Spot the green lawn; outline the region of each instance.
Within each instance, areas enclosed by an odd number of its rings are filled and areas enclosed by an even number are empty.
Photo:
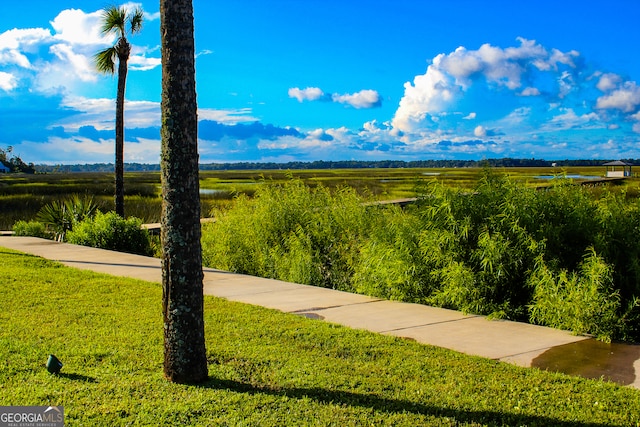
[[[53,262],[0,248],[0,405],[64,405],[67,426],[169,425],[290,426],[431,425],[640,426],[640,391],[604,382],[581,379],[534,369],[526,369],[395,338],[353,330],[310,319],[206,296],[205,301],[206,328],[210,381],[197,387],[171,384],[162,378],[162,326],[160,285],[70,269]],[[65,364],[60,375],[49,375],[44,366],[49,353],[55,354]]]

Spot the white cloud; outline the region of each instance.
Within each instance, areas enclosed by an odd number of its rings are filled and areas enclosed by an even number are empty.
[[[405,92],[393,119],[393,126],[404,132],[413,132],[421,128],[422,122],[436,114],[448,111],[469,92],[472,85],[483,85],[489,92],[506,88],[514,91],[514,95],[529,96],[536,96],[540,94],[539,89],[529,86],[516,93],[523,85],[523,80],[528,79],[533,72],[545,72],[557,75],[557,96],[561,98],[567,95],[574,87],[571,69],[576,67],[575,60],[580,54],[575,51],[564,53],[556,49],[549,52],[535,41],[522,38],[517,38],[521,46],[504,48],[484,44],[477,50],[471,50],[461,47],[448,54],[440,54],[434,57],[425,74],[414,77],[413,84],[405,82]]]
[[[304,89],[300,89],[297,87],[288,89],[288,93],[289,97],[297,99],[299,102],[308,101],[313,101],[318,100],[324,97],[324,92],[320,88],[314,87],[308,87]]]
[[[24,141],[19,145],[21,150],[28,152],[37,153],[38,158],[45,159],[50,163],[101,163],[114,158],[114,144],[113,140],[105,140],[95,141],[88,138],[79,137],[69,138],[51,137],[45,142],[37,142]]]
[[[474,130],[474,136],[478,137],[479,138],[483,138],[487,136],[487,130],[484,126],[478,125]]]
[[[148,57],[141,55],[131,55],[128,62],[129,69],[135,71],[147,71],[155,68],[161,66],[161,58]]]
[[[43,28],[13,29],[0,34],[0,66],[17,66],[22,69],[20,73],[13,72],[15,78],[25,83],[19,85],[44,93],[70,93],[82,86],[83,82],[96,82],[99,77],[93,62],[93,55],[99,50],[115,41],[115,35],[104,37],[100,34],[100,22],[102,18],[102,10],[89,13],[79,9],[68,9],[60,12],[50,23],[53,31]],[[155,57],[149,57],[149,53],[157,51],[157,48],[150,49],[133,45],[130,61],[130,70],[146,71],[160,66],[159,54]],[[126,3],[124,7],[131,8],[142,5],[138,3]],[[48,49],[49,55],[42,55]]]
[[[110,99],[104,98],[94,99],[76,96],[65,98],[61,104],[61,108],[78,112],[52,125],[55,126],[61,126],[67,131],[76,131],[83,126],[92,126],[99,130],[109,130],[114,129],[115,111],[115,99]],[[128,128],[129,122],[128,114],[125,113],[125,124]],[[125,111],[127,110],[125,104]]]
[[[579,52],[575,50],[570,51],[565,53],[558,50],[554,48],[550,57],[548,63],[555,69],[557,69],[557,64],[560,63],[568,66],[572,68],[576,67],[574,59],[580,56]]]
[[[601,75],[596,87],[603,92],[609,91],[616,88],[622,81],[622,79],[619,75],[612,73],[608,73]]]
[[[434,60],[434,64],[438,63],[443,70],[456,78],[456,83],[464,86],[468,86],[470,78],[475,74],[481,73],[491,82],[513,89],[521,88],[521,78],[529,65],[535,66],[539,71],[558,70],[558,64],[563,64],[570,67],[575,67],[573,59],[580,55],[575,51],[564,53],[554,48],[550,55],[546,49],[533,40],[529,40],[519,37],[520,47],[509,47],[504,49],[485,44],[475,51],[469,51],[463,47],[458,48],[448,55],[438,55],[438,61]]]
[[[308,101],[329,101],[349,105],[357,109],[364,109],[377,107],[381,105],[381,98],[377,91],[373,90],[364,90],[351,94],[325,94],[319,87],[308,87],[304,89],[296,87],[288,89],[288,97],[297,99],[299,102]]]
[[[50,23],[55,31],[54,38],[72,45],[99,45],[110,44],[115,40],[115,36],[111,35],[104,37],[100,31],[100,24],[102,11],[96,11],[91,13],[87,13],[78,9],[68,9],[60,12]]]
[[[14,29],[6,31],[0,35],[0,64],[9,65],[13,64],[28,69],[32,67],[31,63],[27,57],[23,52],[34,52],[40,44],[51,39],[51,31],[40,28],[33,28],[31,29]]]
[[[352,94],[339,95],[337,94],[332,95],[332,101],[340,103],[347,104],[357,109],[368,108],[372,108],[376,107],[380,105],[381,101],[380,97],[377,91],[371,90],[362,90],[362,91]]]
[[[520,96],[536,96],[540,95],[540,91],[537,88],[533,87],[526,87],[521,93],[520,91]]]
[[[52,126],[62,126],[66,131],[71,132],[76,131],[81,127],[86,126],[90,126],[94,127],[98,130],[112,130],[115,126],[115,99],[99,98],[101,99],[93,99],[81,97],[66,97],[61,106],[68,109],[77,111],[77,113],[57,122]],[[125,126],[130,129],[139,128],[159,127],[161,122],[161,117],[160,104],[156,102],[144,101],[125,101]]]
[[[463,117],[464,120],[472,120],[476,118],[477,114],[474,112],[472,112],[467,115],[468,116]]]
[[[114,139],[107,139],[93,140],[89,138],[81,137],[64,138],[56,137],[51,137],[45,142],[22,141],[17,147],[22,151],[32,153],[37,153],[39,159],[47,159],[46,163],[55,164],[74,164],[114,162]],[[140,138],[136,141],[127,141],[124,150],[125,162],[134,162],[156,164],[160,161],[160,140]],[[38,163],[42,161],[35,159]]]
[[[144,16],[145,21],[152,21],[160,19],[160,12],[150,13],[145,11]]]
[[[375,136],[381,136],[388,135],[392,128],[390,122],[385,122],[381,123],[374,119],[374,120],[364,123],[360,135],[361,135],[368,139],[370,139]]]
[[[586,126],[601,128],[605,126],[599,123],[600,117],[594,112],[587,113],[580,115],[576,114],[574,110],[570,108],[561,108],[562,114],[556,115],[549,121],[549,125],[556,130],[560,129],[583,128]]]
[[[209,55],[214,53],[213,51],[208,49],[204,49],[204,50],[197,52],[195,56],[197,58],[201,56],[204,56]]]
[[[70,96],[63,99],[61,107],[70,110],[78,112],[55,123],[51,126],[62,126],[67,132],[74,132],[84,126],[91,126],[99,130],[113,130],[115,125],[115,99],[105,98],[89,98],[74,96]],[[125,126],[130,129],[140,128],[161,127],[161,103],[148,101],[125,101]],[[251,109],[222,110],[198,108],[198,120],[209,120],[227,124],[233,124],[247,122],[254,122],[259,120],[251,116]]]
[[[125,158],[125,162],[132,162],[158,164],[160,162],[161,140],[152,139],[138,138],[136,142],[127,141],[124,154]]]
[[[3,91],[9,92],[16,88],[17,86],[17,79],[12,74],[0,71],[0,89],[5,90]]]
[[[567,71],[563,71],[557,80],[559,89],[558,96],[561,99],[565,98],[569,93],[573,91],[576,85],[572,74]]]
[[[626,113],[633,112],[640,104],[640,87],[637,86],[636,82],[625,82],[620,88],[613,91],[608,94],[598,98],[596,108],[603,109],[616,109]]]
[[[497,129],[493,128],[489,129],[484,126],[480,125],[476,126],[473,133],[475,137],[479,138],[494,137],[498,137],[504,134]],[[454,138],[455,141],[464,141],[464,138]]]
[[[433,64],[428,67],[426,74],[416,76],[412,85],[409,81],[404,85],[405,91],[404,95],[400,101],[399,107],[392,121],[393,126],[404,132],[413,131],[420,122],[430,113],[438,112],[444,109],[448,104],[452,102],[457,94],[461,90],[458,86],[454,84],[453,79],[439,68],[439,62],[437,56]]]
[[[198,108],[198,120],[208,120],[215,121],[220,123],[229,124],[258,121],[258,119],[252,116],[252,110],[248,108],[233,110],[226,110],[214,109]]]
[[[74,51],[72,47],[66,44],[56,44],[50,47],[50,52],[56,56],[62,64],[70,64],[72,68],[64,67],[58,68],[58,72],[62,72],[67,76],[71,75],[79,78],[83,81],[87,81],[91,82],[97,80],[97,73],[90,59],[85,55],[79,54]],[[65,68],[63,70],[59,68]]]

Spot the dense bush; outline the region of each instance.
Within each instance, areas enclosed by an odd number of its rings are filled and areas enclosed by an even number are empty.
[[[263,185],[256,193],[253,200],[241,195],[231,210],[217,210],[212,213],[217,222],[206,225],[203,230],[203,259],[205,264],[230,271],[337,289],[350,289],[350,281],[354,260],[357,256],[360,243],[369,232],[374,217],[354,191],[346,188],[333,193],[321,186],[313,189],[295,179],[283,185]]]
[[[16,236],[28,236],[44,238],[51,238],[52,236],[43,223],[35,221],[24,221],[20,220],[15,223],[12,230]]]
[[[422,189],[419,203],[405,210],[397,208],[368,207],[350,189],[332,193],[322,187],[312,189],[295,180],[283,186],[265,185],[252,200],[240,197],[232,210],[215,212],[217,222],[207,225],[203,234],[204,261],[207,265],[231,271],[357,292],[391,299],[429,304],[494,317],[525,321],[592,334],[606,340],[614,338],[640,340],[640,203],[622,193],[600,189],[596,192],[561,178],[545,190],[533,190],[487,168],[479,183],[472,191],[447,188],[433,183]]]
[[[69,243],[82,245],[111,250],[144,255],[153,255],[153,250],[151,245],[148,231],[141,228],[142,220],[132,217],[124,219],[112,211],[107,213],[103,213],[98,211],[94,217],[85,219],[75,224],[72,230],[68,231],[66,237]]]
[[[607,265],[601,257],[597,256],[594,250],[590,249],[577,271],[569,272],[563,269],[555,273],[542,263],[538,269],[530,276],[529,283],[534,290],[533,300],[530,309],[530,316],[532,321],[563,329],[571,330],[577,333],[591,333],[600,338],[609,339],[615,334],[618,328],[618,314],[620,310],[620,300],[618,291],[614,289],[611,265]]]

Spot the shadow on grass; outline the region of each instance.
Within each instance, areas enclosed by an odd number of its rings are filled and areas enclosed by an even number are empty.
[[[253,385],[230,380],[210,379],[206,382],[195,386],[210,389],[225,389],[235,392],[253,394],[262,394],[300,399],[305,398],[324,404],[346,405],[354,407],[360,407],[388,413],[410,413],[428,416],[452,418],[458,422],[478,422],[490,425],[527,425],[565,427],[599,427],[610,426],[613,424],[588,423],[573,421],[565,421],[550,417],[502,412],[498,408],[494,411],[478,411],[441,407],[404,400],[390,399],[370,394],[361,394],[338,390],[329,390],[318,388],[292,388],[276,389],[257,387]]]
[[[96,378],[83,375],[79,374],[69,373],[63,373],[61,372],[54,375],[59,376],[57,377],[68,379],[72,381],[79,381],[89,383],[96,383],[98,382]]]

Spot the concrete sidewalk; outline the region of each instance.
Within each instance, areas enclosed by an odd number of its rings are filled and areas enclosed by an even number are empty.
[[[554,329],[509,321],[489,321],[484,316],[466,315],[455,311],[413,304],[382,300],[370,297],[322,288],[236,274],[210,269],[204,269],[204,294],[261,306],[369,331],[413,339],[421,343],[439,346],[465,353],[528,367],[534,366],[592,378],[603,378],[640,389],[640,346],[601,343],[589,338]],[[57,261],[72,267],[161,283],[161,267],[159,259],[27,237],[0,236],[0,246]]]

